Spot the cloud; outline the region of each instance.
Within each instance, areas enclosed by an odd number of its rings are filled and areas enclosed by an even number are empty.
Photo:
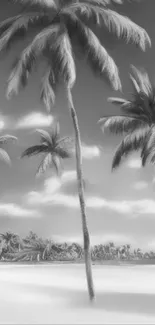
[[[76,180],[76,170],[69,170],[62,174],[61,178],[53,177],[45,180],[43,190],[39,192],[35,191],[30,191],[26,197],[27,203],[33,205],[55,205],[62,206],[75,209],[79,209],[79,199],[77,195],[63,193],[65,189],[65,185]],[[117,213],[126,214],[131,217],[137,217],[141,214],[151,214],[155,215],[155,200],[148,199],[136,200],[109,200],[103,197],[97,196],[87,196],[85,199],[86,203],[86,207],[90,209],[105,209],[117,212]],[[135,183],[137,189],[141,189],[148,185],[143,182],[139,182]]]
[[[9,126],[7,125],[10,124],[7,116],[2,116],[4,115],[0,114],[0,131],[4,129],[7,129],[5,128]]]
[[[60,202],[64,202],[65,205],[65,199],[67,200],[67,196],[65,197],[64,196],[66,195],[61,194],[58,195],[59,191],[63,185],[65,185],[76,180],[76,171],[74,170],[69,170],[71,171],[67,171],[62,174],[61,178],[53,177],[51,177],[45,180],[43,189],[41,192],[33,191],[29,192],[28,195],[27,199],[28,203],[33,204],[37,204],[35,203],[42,204],[50,203],[52,199],[53,204],[57,204]],[[73,203],[71,203],[74,199],[72,201],[72,198],[70,203],[72,207],[73,205]],[[60,198],[59,195],[61,196]],[[56,194],[57,192],[57,196]]]
[[[95,196],[86,197],[86,207],[90,209],[94,209],[98,210],[103,209],[114,211],[121,214],[125,214],[129,217],[135,218],[141,215],[147,214],[155,216],[155,201],[150,199],[136,200],[124,200],[120,201],[114,200],[108,200],[104,198]],[[34,205],[54,205],[63,206],[68,208],[79,209],[79,200],[77,195],[67,195],[59,191],[50,195],[49,193],[41,192],[42,193],[36,192],[30,192],[27,197],[27,203]]]
[[[75,170],[72,170],[64,172],[61,179],[63,183],[67,183],[73,181],[75,181],[77,176],[76,173],[76,171]]]
[[[141,160],[137,158],[138,159],[134,158],[136,159],[130,159],[127,164],[128,167],[130,168],[137,169],[141,168],[142,164],[141,165]]]
[[[136,190],[142,190],[148,187],[148,183],[144,181],[138,181],[140,182],[136,182],[132,185],[132,189],[133,188]]]
[[[5,127],[5,122],[2,120],[0,120],[0,130],[4,129]]]
[[[61,180],[55,177],[51,177],[51,178],[45,180],[44,185],[44,191],[45,195],[47,194],[51,194],[50,195],[58,191],[61,187]]]
[[[2,204],[1,202],[0,207],[0,215],[6,215],[12,217],[37,217],[41,216],[38,214],[40,213],[35,210],[26,209],[21,207],[16,204],[12,203],[8,203]]]
[[[100,157],[100,149],[96,146],[87,146],[83,144],[82,147],[82,155],[84,159],[91,159],[95,158]]]
[[[38,112],[34,112],[27,115],[22,118],[17,122],[16,127],[18,129],[30,128],[37,127],[48,127],[52,124],[53,120],[53,117],[50,115],[46,115],[42,113]]]
[[[99,158],[101,153],[99,147],[97,146],[88,146],[84,144],[82,144],[82,157],[85,159],[90,159]],[[75,153],[75,149],[73,149],[73,153]]]

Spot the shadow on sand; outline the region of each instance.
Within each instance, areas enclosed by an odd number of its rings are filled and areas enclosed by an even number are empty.
[[[24,284],[26,285],[22,285],[22,289],[26,292],[32,293],[36,293],[41,296],[42,294],[48,296],[51,300],[56,299],[58,302],[58,307],[61,309],[66,308],[71,309],[75,308],[76,309],[80,308],[81,309],[87,309],[92,308],[97,310],[102,309],[109,312],[115,312],[132,313],[144,315],[155,315],[155,294],[148,294],[140,293],[142,294],[134,293],[102,292],[96,293],[96,300],[94,304],[90,305],[88,298],[87,292],[83,290],[76,290],[54,286],[34,285]],[[63,304],[61,305],[62,300],[63,300]],[[58,301],[60,297],[60,302]],[[15,285],[18,286],[18,284]]]

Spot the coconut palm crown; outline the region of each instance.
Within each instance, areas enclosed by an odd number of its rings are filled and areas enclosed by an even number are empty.
[[[123,114],[119,116],[108,116],[101,118],[99,122],[101,125],[103,131],[108,130],[112,133],[119,135],[123,135],[124,137],[116,150],[113,160],[112,167],[113,169],[119,166],[123,158],[127,156],[134,151],[140,150],[141,154],[142,166],[144,166],[148,162],[155,164],[155,86],[151,82],[148,75],[145,71],[139,71],[136,67],[132,66],[132,74],[130,75],[130,79],[132,83],[133,89],[133,93],[131,99],[115,98],[109,98],[109,101],[114,104],[119,106]]]
[[[61,0],[57,1],[53,0],[16,0],[14,1],[23,4],[23,12],[17,15],[7,19],[0,24],[0,51],[8,50],[17,41],[22,39],[26,36],[31,34],[32,28],[36,28],[37,32],[32,41],[22,52],[19,57],[13,64],[13,68],[8,81],[7,93],[8,99],[13,93],[17,94],[20,87],[25,87],[29,76],[40,58],[45,58],[47,64],[42,82],[41,91],[41,98],[47,109],[50,109],[55,99],[55,91],[59,79],[63,79],[68,88],[72,88],[76,78],[76,71],[73,50],[73,40],[76,36],[77,43],[82,50],[88,62],[96,73],[99,73],[101,77],[106,74],[113,88],[117,90],[121,88],[121,84],[117,67],[112,58],[92,30],[88,25],[90,19],[94,21],[96,25],[103,26],[110,31],[116,34],[118,38],[123,38],[127,43],[131,42],[137,44],[144,52],[146,47],[151,45],[150,39],[146,31],[126,17],[107,7],[112,3],[121,3],[124,1],[116,0]]]
[[[28,148],[22,153],[21,158],[28,157],[41,154],[43,155],[43,158],[39,166],[37,171],[36,176],[39,176],[47,170],[47,168],[54,168],[57,174],[61,173],[62,161],[63,159],[70,158],[72,154],[71,155],[70,144],[69,146],[70,141],[69,137],[60,138],[60,130],[58,122],[52,129],[50,132],[43,130],[39,129],[35,130],[40,134],[41,138],[41,143],[37,145],[32,146]]]

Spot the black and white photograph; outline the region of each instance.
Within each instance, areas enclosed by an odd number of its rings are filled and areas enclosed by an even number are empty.
[[[155,17],[155,0],[0,0],[0,324],[40,325],[45,324],[155,324]]]

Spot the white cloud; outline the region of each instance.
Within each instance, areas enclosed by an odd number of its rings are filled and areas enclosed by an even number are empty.
[[[88,146],[84,144],[82,144],[82,157],[85,159],[90,159],[99,158],[101,153],[99,147],[97,146]],[[73,149],[73,153],[75,153],[75,149]]]
[[[48,127],[52,124],[53,120],[53,117],[50,115],[46,115],[39,112],[34,112],[25,116],[18,121],[16,125],[16,128],[20,129],[21,128],[25,128],[42,127]]]
[[[65,203],[65,199],[67,203],[67,196],[63,195],[64,194],[59,194],[59,191],[64,184],[71,182],[75,180],[76,180],[76,171],[74,170],[69,170],[71,171],[67,171],[62,174],[61,178],[53,177],[51,177],[45,180],[43,189],[41,192],[33,191],[29,192],[27,198],[28,203],[33,204],[45,204],[53,202],[53,204],[58,204],[60,201]],[[73,206],[73,203],[71,203],[75,200],[71,198],[70,205]]]
[[[90,209],[107,209],[121,214],[125,214],[129,217],[135,218],[137,216],[146,214],[155,216],[155,201],[150,199],[136,200],[121,200],[123,201],[108,200],[104,198],[100,197],[86,197],[86,207]],[[62,206],[70,208],[79,209],[79,201],[78,196],[71,195],[67,195],[58,191],[58,192],[51,195],[48,193],[44,194],[46,193],[31,192],[28,194],[27,201],[29,204],[36,205],[42,205],[46,204],[51,205],[55,205]]]
[[[128,167],[130,168],[137,169],[141,168],[142,164],[141,165],[141,160],[137,158],[133,159],[130,159],[127,164]]]
[[[50,195],[58,191],[61,187],[61,181],[60,179],[55,177],[51,177],[51,178],[45,180],[44,185],[44,190],[45,194],[50,194]]]
[[[0,114],[0,131],[6,128],[7,126],[8,128],[9,121],[7,117],[8,116],[4,116]]]
[[[84,159],[91,159],[95,158],[100,157],[100,149],[96,146],[87,146],[83,144],[82,147],[82,155]]]
[[[37,210],[32,210],[26,209],[21,207],[16,204],[12,203],[7,203],[3,204],[0,204],[0,215],[7,215],[11,217],[40,217],[39,212],[35,211]]]
[[[136,190],[142,190],[148,187],[148,183],[144,181],[138,181],[140,182],[136,182],[132,185],[132,189],[133,188]]]
[[[76,209],[79,208],[79,200],[77,195],[68,195],[62,192],[63,185],[76,179],[76,170],[69,170],[71,171],[64,172],[61,178],[53,177],[45,180],[43,190],[39,192],[35,191],[29,192],[26,198],[28,204],[35,205],[46,205],[44,204],[62,206]],[[87,208],[94,209],[106,209],[117,212],[117,213],[126,214],[131,217],[137,217],[141,214],[151,214],[155,215],[155,201],[150,199],[134,200],[108,200],[102,197],[96,196],[90,197],[86,197],[86,204]],[[137,187],[138,190],[144,188],[144,182],[140,182]]]
[[[0,120],[0,130],[4,129],[5,125],[5,122],[2,120]]]
[[[76,177],[76,171],[75,170],[71,170],[69,171],[64,172],[61,178],[62,182],[65,183],[70,182],[76,180],[77,175]]]

